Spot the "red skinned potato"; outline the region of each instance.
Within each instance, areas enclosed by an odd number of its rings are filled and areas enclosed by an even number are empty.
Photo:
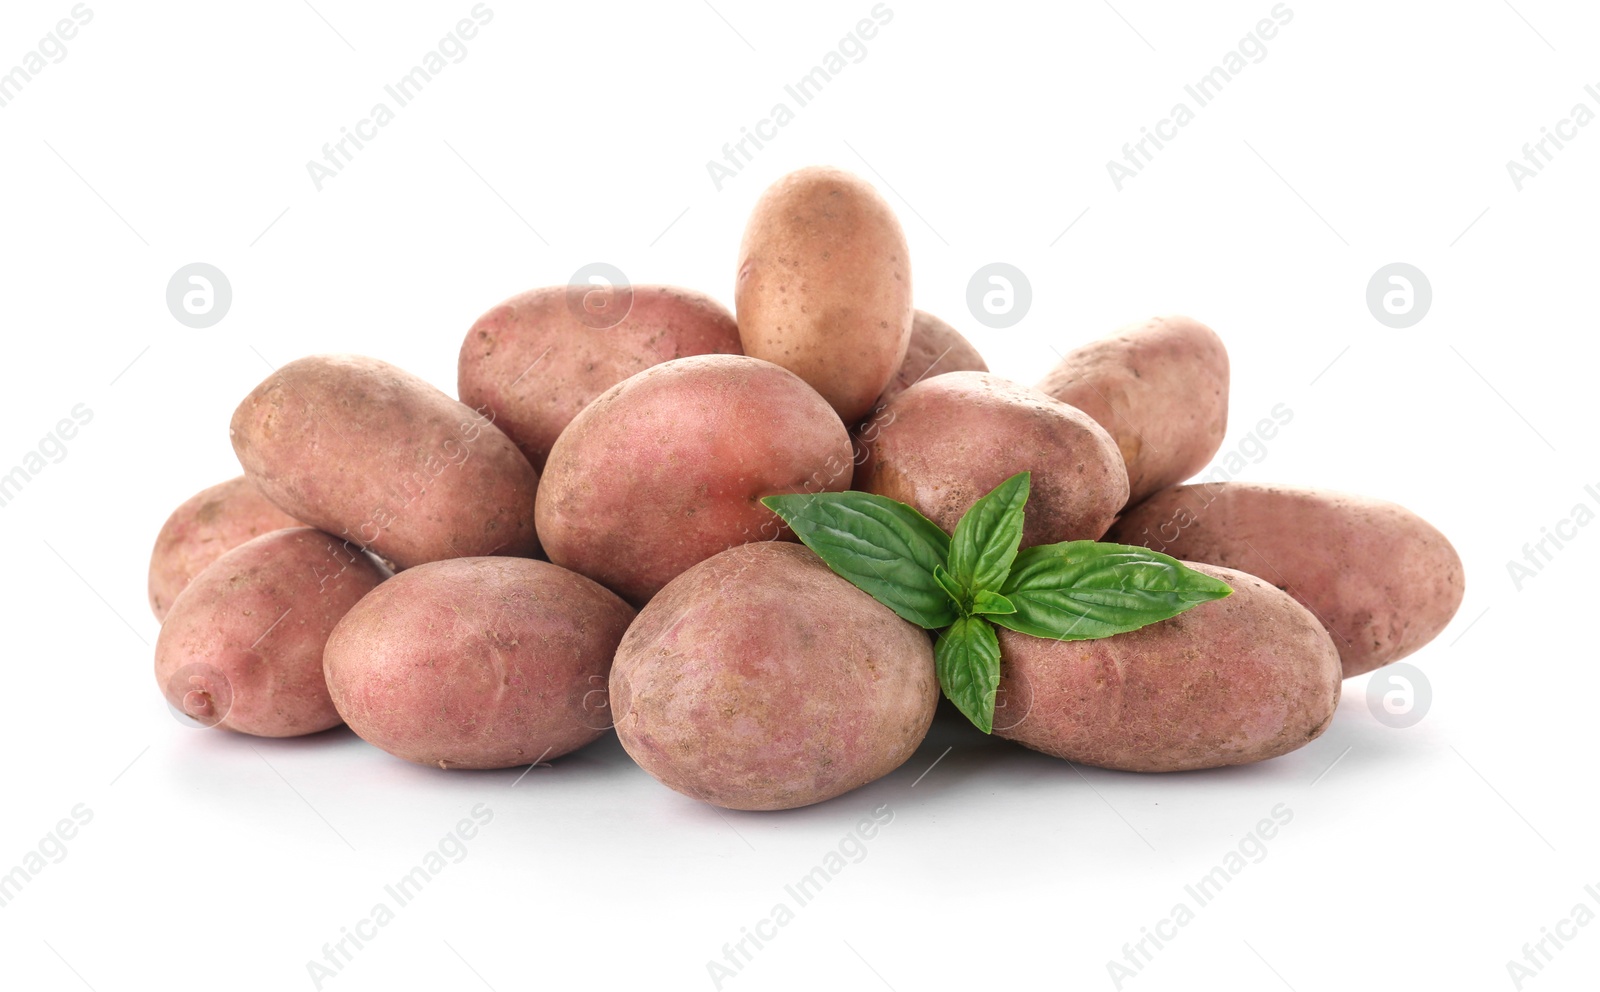
[[[956,371],[989,371],[986,363],[975,347],[951,325],[921,310],[916,310],[906,355],[899,369],[874,405],[880,407],[910,386],[924,379]]]
[[[148,577],[148,597],[153,614],[161,622],[178,594],[202,570],[226,552],[262,534],[304,525],[269,502],[248,480],[241,476],[200,491],[176,508],[158,533],[152,553]]]
[[[1462,562],[1448,539],[1429,523],[1398,504],[1330,491],[1239,482],[1177,486],[1156,494],[1127,513],[1113,529],[1107,540],[1148,547],[1176,557],[1207,562],[1257,575],[1280,588],[1310,609],[1330,632],[1341,656],[1345,678],[1363,674],[1411,654],[1438,635],[1455,615],[1465,593]]]
[[[1115,438],[1127,468],[1130,487],[1129,505],[1137,504],[1150,494],[1196,475],[1220,449],[1226,431],[1230,372],[1226,349],[1214,330],[1188,317],[1173,314],[1126,326],[1108,337],[1068,352],[1037,386],[1038,390],[1088,413]]]
[[[685,569],[734,545],[790,535],[777,516],[758,502],[762,497],[785,493],[847,490],[854,470],[849,436],[824,399],[792,373],[770,363],[742,356],[702,356],[670,361],[643,371],[606,391],[576,417],[552,448],[537,499],[536,520],[550,560],[598,581],[638,607]]]
[[[342,722],[329,695],[322,667],[324,643],[345,613],[386,578],[386,570],[357,548],[314,528],[297,528],[266,533],[224,554],[198,575],[174,600],[155,646],[155,676],[170,705],[202,724],[262,737],[298,736],[328,729]]]
[[[896,216],[876,190],[856,176],[834,168],[810,167],[785,175],[762,193],[747,223],[737,265],[736,312],[745,354],[787,367],[823,395],[845,423],[854,424],[869,412],[904,361],[913,321],[911,273],[906,239]]]
[[[564,755],[601,736],[612,724],[607,706],[607,680],[615,648],[635,615],[631,607],[593,581],[549,563],[506,557],[479,557],[427,563],[401,573],[358,603],[335,628],[323,657],[327,682],[337,711],[358,735],[389,753],[416,763],[444,768],[489,769],[524,765]]]
[[[1127,477],[1115,443],[1107,432],[1081,411],[1028,388],[986,372],[954,372],[923,380],[889,401],[857,433],[863,451],[853,487],[912,505],[949,533],[977,500],[1014,474],[1026,470],[1033,474],[1021,546],[1100,538],[1127,498]]]
[[[1111,769],[1141,772],[1183,771],[1248,763],[1286,754],[1320,735],[1330,723],[1341,694],[1339,657],[1327,632],[1307,610],[1265,580],[1229,569],[1185,562],[1189,567],[1230,584],[1234,591],[1229,597],[1201,604],[1173,618],[1105,639],[1064,641],[999,630],[1002,667],[994,734],[1065,760]]]
[[[809,549],[789,543],[761,542],[727,550],[680,575],[643,609],[618,648],[609,684],[618,735],[627,752],[651,775],[682,794],[722,807],[745,810],[787,809],[822,802],[880,778],[906,762],[927,734],[939,695],[930,637],[833,572]]]
[[[292,516],[369,549],[402,569],[429,561],[483,555],[534,556],[539,552],[532,511],[539,475],[512,442],[486,418],[408,372],[376,359],[350,355],[324,355],[299,359],[282,367],[247,396],[233,415],[230,435],[246,475],[268,499]]]
[[[459,354],[458,393],[463,404],[486,411],[541,472],[554,440],[578,412],[604,390],[638,372],[663,361],[700,354],[741,354],[739,331],[731,312],[705,294],[669,286],[617,287],[607,297],[618,313],[597,318],[580,305],[581,286],[560,286],[534,290],[509,299],[482,316],[468,332]]]

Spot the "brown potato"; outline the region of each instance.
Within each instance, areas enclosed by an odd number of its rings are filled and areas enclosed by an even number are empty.
[[[1017,472],[1031,471],[1031,494],[1026,508],[1023,546],[1101,537],[1127,498],[1127,476],[1112,436],[1081,411],[1028,388],[985,372],[954,372],[923,380],[895,397],[863,425],[856,438],[863,449],[854,487],[910,504],[949,533],[975,501]]]
[[[911,272],[906,237],[890,207],[871,186],[852,174],[834,168],[810,167],[786,175],[766,190],[755,206],[745,229],[737,270],[736,311],[745,354],[779,364],[795,373],[823,395],[844,422],[852,424],[868,413],[904,361],[913,321]]]
[[[1109,541],[1146,546],[1183,559],[1202,561],[1254,574],[1281,588],[1313,612],[1332,635],[1342,659],[1345,678],[1360,675],[1411,654],[1443,631],[1457,611],[1464,595],[1464,572],[1457,552],[1441,532],[1402,506],[1384,501],[1329,491],[1238,482],[1178,486],[1162,491],[1128,512],[1107,537]]]
[[[264,737],[298,736],[325,730],[341,723],[323,675],[322,658],[327,638],[343,615],[387,577],[386,571],[361,550],[325,533],[308,527],[269,532],[225,553],[198,575],[174,600],[155,647],[155,676],[172,707],[203,725]]]
[[[986,363],[975,347],[951,325],[921,310],[916,310],[905,359],[875,404],[876,409],[910,386],[924,379],[956,371],[989,371]]]
[[[1234,593],[1148,627],[1098,640],[1061,641],[1000,630],[1002,673],[994,732],[1033,749],[1074,762],[1120,770],[1144,772],[1183,771],[1260,761],[1295,750],[1321,734],[1331,721],[1340,696],[1340,659],[1328,634],[1303,606],[1256,576],[1203,564],[1190,564],[1191,568],[1229,583]]]
[[[705,294],[669,286],[620,287],[612,295],[628,309],[598,321],[577,306],[577,287],[561,286],[528,291],[495,307],[473,324],[462,344],[458,366],[458,390],[462,403],[487,412],[541,472],[554,440],[579,411],[604,390],[643,369],[671,359],[704,354],[741,354],[739,330],[731,312]]]
[[[1088,413],[1115,438],[1127,468],[1130,488],[1129,505],[1135,505],[1153,492],[1191,478],[1218,452],[1226,432],[1229,386],[1229,361],[1225,347],[1214,331],[1189,317],[1172,314],[1125,327],[1106,338],[1083,346],[1067,354],[1037,386],[1041,391]]]
[[[789,543],[763,542],[735,547],[692,568],[669,584],[640,614],[618,648],[609,686],[619,739],[631,756],[651,775],[680,793],[723,807],[747,810],[787,809],[824,801],[880,778],[904,763],[926,737],[939,695],[931,643],[926,633],[832,572],[811,550]]]
[[[271,501],[294,517],[367,548],[402,569],[433,560],[494,554],[531,557],[539,552],[532,511],[539,476],[519,450],[488,418],[455,401],[420,378],[376,359],[347,354],[301,358],[282,367],[247,396],[233,415],[230,436],[246,475]]]
[[[152,552],[148,576],[148,597],[153,614],[161,622],[175,598],[197,574],[227,551],[265,533],[304,525],[269,502],[248,480],[241,476],[208,488],[192,496],[173,511],[159,532]]]
[[[577,574],[545,562],[503,557],[479,557],[427,563],[401,573],[365,598],[343,618],[328,641],[323,664],[336,710],[357,734],[383,750],[410,761],[442,768],[506,768],[559,757],[601,736],[611,726],[606,685],[613,654],[635,612],[611,592]]]
[[[552,448],[537,499],[537,526],[551,561],[601,582],[637,607],[685,569],[733,545],[789,535],[779,518],[759,502],[762,497],[783,493],[847,490],[854,470],[849,437],[822,397],[792,373],[770,363],[742,356],[699,356],[659,364],[609,389],[578,415]]]

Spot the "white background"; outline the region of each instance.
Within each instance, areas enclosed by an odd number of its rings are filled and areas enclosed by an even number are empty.
[[[471,2],[393,6],[345,0],[120,5],[90,1],[94,20],[0,112],[1,471],[10,470],[79,402],[94,419],[0,514],[5,602],[0,872],[20,863],[77,803],[94,819],[0,916],[0,984],[13,989],[313,989],[305,964],[359,921],[477,803],[495,816],[468,849],[324,988],[713,988],[706,964],[760,921],[868,810],[888,803],[894,821],[724,989],[1114,988],[1108,966],[1279,803],[1294,819],[1125,989],[1513,989],[1506,965],[1600,884],[1593,783],[1595,527],[1585,529],[1518,590],[1505,566],[1600,486],[1593,432],[1598,126],[1590,125],[1518,192],[1505,167],[1600,83],[1594,6],[1539,0],[1407,4],[1290,2],[1294,20],[1119,193],[1105,164],[1159,119],[1273,7],[1269,0],[1163,5],[1146,0],[932,7],[892,0],[893,21],[720,192],[705,169],[871,11],[868,0],[777,7],[741,0],[547,6],[490,0],[493,22],[320,193],[305,169],[465,16]],[[779,815],[720,812],[670,792],[632,765],[613,738],[533,772],[443,773],[403,764],[342,731],[286,742],[186,730],[168,715],[150,672],[157,626],[144,603],[148,547],[172,506],[237,471],[225,430],[233,405],[275,365],[306,353],[349,349],[389,359],[453,392],[457,347],[469,323],[498,300],[605,260],[637,282],[679,282],[730,303],[743,218],[766,183],[810,163],[834,163],[872,180],[900,213],[913,251],[917,303],[968,332],[997,372],[1033,383],[1063,350],[1155,312],[1189,312],[1222,333],[1234,363],[1229,452],[1279,402],[1294,418],[1240,477],[1342,488],[1401,501],[1450,534],[1467,565],[1467,598],[1452,627],[1412,659],[1432,683],[1432,708],[1409,730],[1380,724],[1353,679],[1331,730],[1301,751],[1258,766],[1158,777],[1079,769],[941,720],[921,752],[887,779],[824,805]],[[988,331],[966,311],[968,277],[994,260],[1018,265],[1033,283],[1033,307],[1015,328]],[[169,276],[200,260],[231,278],[233,309],[212,329],[181,326],[163,302]],[[1434,304],[1416,327],[1383,327],[1364,303],[1369,276],[1398,260],[1427,273]],[[72,9],[69,0],[12,0],[0,9],[0,71],[21,60]],[[1591,989],[1600,967],[1600,925],[1587,926],[1524,988]]]

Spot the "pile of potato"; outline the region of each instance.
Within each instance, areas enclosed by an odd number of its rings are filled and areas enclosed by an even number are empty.
[[[1131,771],[1180,771],[1262,760],[1302,747],[1330,725],[1343,680],[1413,653],[1447,626],[1463,596],[1462,564],[1443,534],[1393,503],[1329,492],[1245,483],[1183,485],[1216,455],[1226,431],[1230,363],[1219,336],[1189,317],[1158,317],[1077,349],[1032,388],[997,377],[956,329],[914,308],[906,238],[890,207],[868,184],[842,171],[812,167],[780,179],[756,204],[738,256],[735,315],[702,293],[664,286],[535,289],[493,308],[470,328],[459,352],[459,402],[405,371],[366,356],[316,355],[284,365],[240,402],[229,431],[244,474],[183,502],[161,529],[150,564],[150,604],[161,621],[155,675],[171,707],[202,725],[268,737],[310,734],[342,724],[392,755],[443,769],[504,768],[552,759],[615,729],[627,752],[650,774],[681,793],[731,809],[786,809],[826,800],[892,772],[919,747],[941,696],[930,636],[833,571],[760,502],[766,495],[864,490],[909,504],[948,532],[981,495],[1023,470],[1033,479],[1022,546],[1095,539],[1161,550],[1232,586],[1233,594],[1154,625],[1097,640],[1054,640],[1003,630],[996,734],[1066,760]]]

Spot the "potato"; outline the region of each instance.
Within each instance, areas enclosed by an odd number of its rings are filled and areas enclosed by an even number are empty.
[[[632,302],[623,319],[611,326],[597,326],[573,305],[577,287],[562,286],[534,290],[512,298],[489,311],[470,328],[459,355],[458,390],[462,403],[491,413],[495,423],[515,442],[536,469],[542,470],[551,445],[574,416],[605,389],[648,367],[670,359],[703,354],[740,354],[741,348],[737,323],[725,307],[701,293],[667,286],[626,287]]]
[[[890,207],[870,185],[845,171],[814,166],[788,174],[764,191],[746,225],[737,265],[736,312],[745,354],[776,363],[794,372],[824,396],[845,423],[853,424],[868,412],[904,362],[913,321],[911,272],[906,238]]]
[[[202,724],[263,737],[298,736],[336,727],[341,721],[327,690],[322,664],[324,645],[340,618],[387,577],[387,572],[360,549],[314,528],[274,530],[227,552],[201,572],[173,601],[155,647],[155,676],[170,705]]]
[[[769,494],[847,490],[854,472],[849,436],[824,399],[794,374],[768,362],[741,356],[698,356],[659,364],[609,389],[577,415],[552,448],[537,499],[536,520],[549,560],[601,582],[637,607],[685,569],[736,544],[789,535],[781,520],[758,501]]]
[[[988,367],[975,347],[951,325],[921,310],[916,310],[905,359],[875,404],[875,408],[880,407],[909,386],[926,378],[955,371],[988,371]]]
[[[539,552],[532,511],[539,475],[512,442],[488,418],[455,401],[420,378],[376,359],[347,354],[306,357],[285,365],[248,395],[232,416],[231,437],[246,476],[278,507],[300,520],[363,546],[403,569],[431,560],[484,555],[534,556]]]
[[[1259,761],[1293,751],[1319,736],[1332,720],[1341,692],[1339,658],[1329,635],[1306,609],[1264,580],[1234,570],[1193,563],[1192,568],[1230,584],[1234,593],[1156,624],[1100,640],[1061,641],[1000,630],[1002,674],[994,732],[1033,749],[1071,761],[1117,770],[1149,772],[1193,770]]]
[[[1207,562],[1256,575],[1279,587],[1308,608],[1330,632],[1341,656],[1345,678],[1363,674],[1413,653],[1444,630],[1464,597],[1464,570],[1456,551],[1441,532],[1405,508],[1388,502],[1329,491],[1239,482],[1179,486],[1158,493],[1132,510],[1113,529],[1107,540],[1146,546],[1180,558]]]
[[[1110,435],[1083,412],[1035,391],[986,372],[954,372],[926,379],[900,393],[864,425],[857,438],[862,447],[855,488],[910,504],[949,533],[975,501],[1006,479],[1023,470],[1031,470],[1031,494],[1026,508],[1023,546],[1101,537],[1126,499],[1128,482],[1121,458]]]
[[[254,486],[241,476],[208,488],[186,500],[169,517],[158,534],[151,557],[148,576],[148,599],[156,620],[162,621],[176,596],[202,570],[226,552],[262,534],[281,529],[301,527],[302,523],[275,507]]]
[[[445,768],[491,769],[529,764],[566,754],[601,736],[612,724],[607,707],[607,678],[615,649],[635,612],[612,593],[580,575],[545,562],[503,557],[475,557],[423,564],[397,575],[355,606],[332,632],[323,658],[327,683],[338,712],[357,734],[387,752],[410,761]]]
[[[680,793],[723,807],[746,810],[788,809],[827,800],[887,775],[911,757],[929,730],[939,693],[930,637],[830,570],[811,550],[790,543],[762,542],[729,549],[680,575],[643,609],[619,646],[609,682],[618,735],[627,752],[651,775]]]
[[[1139,325],[1128,325],[1108,337],[1067,353],[1036,388],[1089,414],[1115,438],[1127,468],[1130,487],[1129,505],[1136,504],[1152,493],[1185,480],[1199,472],[1219,450],[1226,431],[1229,385],[1229,360],[1221,339],[1208,327],[1186,316],[1155,317]]]

